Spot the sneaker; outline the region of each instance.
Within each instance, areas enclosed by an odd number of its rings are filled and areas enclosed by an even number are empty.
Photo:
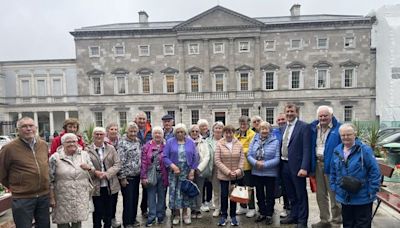
[[[178,225],[180,222],[180,217],[178,216],[174,216],[174,217],[172,221],[173,226],[174,225]]]
[[[246,214],[248,210],[246,209],[248,208],[242,208],[240,205],[239,207],[236,211],[236,214],[239,215]]]
[[[251,209],[247,211],[249,212],[246,213],[246,217],[250,218],[254,217],[256,213],[255,209]]]
[[[217,225],[220,226],[225,226],[226,224],[226,218],[225,217],[221,217],[220,220]]]
[[[183,215],[183,220],[186,225],[192,224],[191,223],[191,216],[189,215],[185,215],[184,217]]]
[[[280,218],[285,218],[290,214],[290,210],[283,209],[283,210],[280,214]]]
[[[200,207],[201,212],[202,211],[205,212],[209,212],[210,210],[209,206],[205,203]]]
[[[273,224],[273,220],[271,216],[266,216],[266,225],[272,225]]]
[[[120,222],[114,218],[114,219],[111,220],[112,227],[115,228],[121,227],[121,222]]]
[[[219,209],[215,209],[212,215],[214,217],[218,217],[220,214],[220,210]]]
[[[149,227],[150,227],[157,222],[154,220],[152,221],[147,221],[146,225],[144,226]]]
[[[231,218],[231,226],[239,226],[239,222],[237,221],[236,217],[237,216]]]

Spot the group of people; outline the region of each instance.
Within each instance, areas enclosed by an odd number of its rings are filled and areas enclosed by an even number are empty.
[[[306,177],[315,176],[317,185],[316,197],[320,211],[320,221],[311,227],[364,227],[371,227],[372,204],[380,185],[380,172],[372,150],[357,138],[355,127],[350,123],[340,124],[333,114],[333,108],[321,105],[317,110],[317,120],[309,124],[298,119],[299,109],[294,103],[288,103],[278,117],[276,127],[256,116],[250,118],[242,115],[239,119],[239,128],[216,121],[210,128],[206,119],[201,119],[198,123],[188,127],[182,123],[174,124],[174,118],[169,115],[162,116],[163,126],[151,127],[144,112],[137,113],[134,121],[128,123],[124,134],[120,137],[117,123],[110,123],[105,128],[98,126],[93,129],[93,138],[91,144],[85,144],[79,134],[79,121],[72,118],[64,122],[64,131],[54,139],[49,151],[46,143],[36,137],[36,127],[32,118],[24,117],[17,121],[18,138],[3,147],[0,153],[0,182],[12,192],[13,198],[12,209],[16,227],[31,227],[33,219],[37,227],[50,227],[49,207],[52,208],[51,220],[60,227],[81,227],[81,222],[87,220],[89,213],[93,213],[93,227],[116,227],[121,225],[116,217],[117,193],[122,192],[123,201],[122,224],[126,228],[140,225],[137,219],[140,186],[142,190],[141,215],[147,218],[146,226],[165,223],[167,207],[171,210],[171,222],[174,226],[180,223],[191,224],[192,220],[203,218],[202,212],[214,209],[213,216],[220,217],[217,226],[225,226],[229,219],[231,226],[239,226],[237,215],[246,213],[249,218],[256,216],[255,223],[273,224],[275,197],[284,196],[284,211],[280,224],[294,224],[298,227],[307,227],[309,212],[306,184]],[[230,199],[230,190],[237,185],[246,187],[249,196],[248,203],[239,205]],[[194,197],[186,193],[182,187],[189,180],[198,187],[200,194]],[[258,215],[255,210],[257,201]]]

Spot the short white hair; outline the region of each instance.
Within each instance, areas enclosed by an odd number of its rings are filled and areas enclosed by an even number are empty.
[[[160,126],[156,126],[152,128],[152,136],[154,137],[155,132],[159,132],[163,135],[164,135],[164,131],[163,130]]]
[[[101,132],[105,134],[106,133],[106,129],[103,127],[96,127],[93,129],[93,133],[97,132]]]
[[[199,119],[197,123],[198,126],[205,125],[208,127],[209,126],[209,122],[205,119]]]
[[[189,133],[187,132],[187,128],[185,124],[181,123],[177,123],[179,124],[175,124],[177,125],[175,126],[173,131],[174,135],[176,135],[176,131],[179,129],[181,129],[185,131],[185,134]]]
[[[78,139],[78,138],[75,134],[71,133],[66,133],[61,137],[61,141],[62,145],[68,138],[71,138],[77,141]]]
[[[318,118],[319,114],[319,112],[323,110],[327,110],[330,115],[333,115],[333,108],[329,106],[324,105],[320,106],[319,106],[316,113]]]

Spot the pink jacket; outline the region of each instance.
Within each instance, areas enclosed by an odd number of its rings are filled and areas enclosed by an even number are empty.
[[[153,140],[150,140],[144,145],[142,150],[141,167],[141,179],[147,179],[147,174],[148,170],[150,167],[151,163],[151,159],[153,155],[153,149],[155,149],[157,145]],[[164,144],[163,142],[160,146],[160,151],[158,155],[158,159],[160,163],[163,182],[164,187],[166,187],[169,185],[168,180],[168,175],[167,170],[163,161],[163,154]]]

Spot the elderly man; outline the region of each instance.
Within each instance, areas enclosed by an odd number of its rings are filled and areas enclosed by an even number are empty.
[[[75,118],[68,118],[70,119],[66,119],[63,124],[63,131],[58,136],[53,139],[50,149],[50,156],[56,152],[59,146],[60,147],[61,145],[61,137],[66,133],[72,133],[78,136],[78,144],[84,149],[85,144],[81,136],[77,134],[79,130],[79,121]]]
[[[340,227],[341,221],[341,210],[340,206],[335,199],[335,193],[329,188],[329,178],[331,163],[331,161],[335,147],[341,143],[339,131],[340,124],[333,115],[333,109],[328,106],[320,106],[317,110],[317,116],[318,120],[313,121],[310,125],[311,131],[311,174],[315,174],[317,186],[316,196],[318,205],[320,212],[320,222],[311,225],[313,228],[334,227]],[[332,220],[329,219],[332,213]]]
[[[171,138],[174,137],[173,130],[174,121],[174,117],[168,114],[167,114],[162,117],[162,121],[164,134],[164,138],[166,141]]]
[[[24,117],[17,121],[18,138],[5,145],[0,152],[0,183],[11,190],[13,199],[12,206],[12,211],[16,227],[31,227],[34,218],[37,227],[50,227],[49,204],[50,206],[49,198],[50,188],[49,177],[48,148],[47,143],[36,137],[37,127],[32,119],[28,117]]]
[[[297,224],[296,228],[303,228],[307,227],[308,217],[309,213],[308,200],[306,186],[306,178],[309,172],[310,166],[310,133],[308,124],[298,119],[299,107],[291,103],[287,103],[284,110],[285,110],[287,121],[286,127],[283,135],[281,151],[282,176],[287,192],[288,197],[292,208],[289,216],[279,222],[282,224]]]

